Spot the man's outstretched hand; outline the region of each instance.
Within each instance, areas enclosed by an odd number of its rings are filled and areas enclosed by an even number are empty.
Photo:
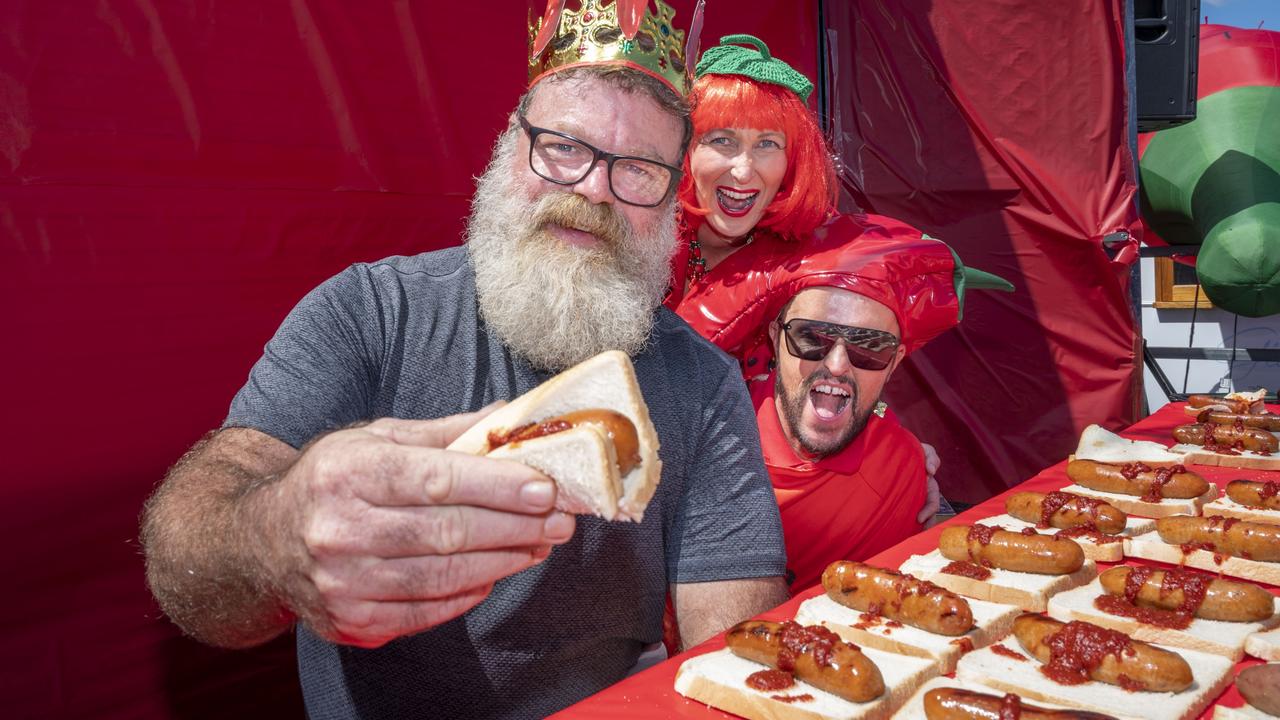
[[[483,412],[426,421],[386,419],[328,435],[307,448],[276,486],[263,489],[277,496],[264,517],[266,531],[278,539],[264,560],[294,612],[316,632],[331,641],[373,648],[399,636],[415,633],[457,617],[484,599],[496,581],[545,560],[552,546],[568,541],[575,529],[575,517],[555,511],[556,487],[546,476],[522,464],[445,451],[444,447],[487,413]]]

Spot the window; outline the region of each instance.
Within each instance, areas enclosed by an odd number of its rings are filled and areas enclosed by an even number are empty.
[[[1195,268],[1174,261],[1167,257],[1156,257],[1155,262],[1155,299],[1154,306],[1158,309],[1191,309],[1195,307],[1202,309],[1211,309],[1213,305],[1198,285]]]

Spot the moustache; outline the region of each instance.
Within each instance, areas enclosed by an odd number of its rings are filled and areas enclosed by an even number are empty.
[[[543,197],[533,214],[532,227],[544,231],[547,225],[554,224],[587,232],[597,237],[608,247],[619,248],[630,235],[630,225],[612,206],[604,203],[595,204],[574,193],[556,192]]]

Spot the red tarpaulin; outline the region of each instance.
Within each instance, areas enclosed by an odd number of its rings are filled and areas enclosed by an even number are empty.
[[[1050,3],[976,3],[960,0],[857,1],[825,4],[835,148],[845,164],[841,175],[858,204],[870,211],[904,220],[953,245],[966,263],[1011,280],[1016,293],[974,293],[967,297],[963,324],[912,356],[889,387],[890,402],[907,427],[938,448],[944,461],[940,481],[948,498],[980,501],[1065,456],[1089,422],[1120,428],[1136,419],[1140,369],[1127,285],[1133,247],[1115,262],[1102,250],[1102,237],[1135,225],[1135,167],[1128,141],[1122,0],[1078,0]]]
[[[359,3],[328,1],[143,3],[106,1],[10,2],[0,10],[0,299],[10,311],[3,370],[9,407],[0,417],[6,451],[3,540],[6,591],[0,613],[0,698],[12,717],[300,717],[290,637],[255,651],[219,651],[186,640],[160,615],[144,584],[136,527],[142,501],[184,449],[217,424],[275,326],[304,292],[348,263],[457,244],[473,184],[524,83],[525,4],[505,1],[480,8],[427,2]],[[1109,2],[990,4],[940,0],[930,3],[826,3],[840,150],[868,208],[908,220],[951,242],[971,264],[1008,276],[1024,291],[1010,298],[971,297],[964,331],[938,340],[904,372],[892,399],[899,413],[946,455],[944,483],[978,469],[981,482],[946,484],[954,496],[972,500],[1060,459],[1085,420],[1120,424],[1131,415],[1132,335],[1122,276],[1097,249],[1100,236],[1131,221],[1132,181],[1124,138],[1119,16]],[[816,75],[819,21],[816,2],[711,0],[703,45],[731,32],[752,32],[804,72]],[[680,1],[677,23],[686,25],[693,2]]]
[[[143,500],[182,452],[223,418],[230,400],[277,324],[306,291],[351,262],[458,245],[474,181],[525,84],[526,4],[509,0],[476,7],[435,2],[353,3],[340,0],[149,3],[105,1],[0,3],[0,301],[9,310],[3,370],[8,408],[0,416],[6,458],[0,540],[7,550],[1,571],[7,588],[0,611],[0,704],[6,717],[302,717],[291,637],[254,651],[219,651],[183,638],[160,614],[145,585],[136,529]],[[817,58],[815,6],[775,0],[712,4],[704,35],[711,42],[730,32],[755,32],[812,76]],[[693,3],[679,1],[677,23],[687,25]]]

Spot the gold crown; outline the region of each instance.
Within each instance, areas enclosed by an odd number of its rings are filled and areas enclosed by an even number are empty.
[[[630,66],[661,80],[683,97],[688,91],[690,75],[685,59],[689,50],[697,54],[697,34],[700,29],[703,3],[699,2],[691,28],[689,45],[684,44],[686,34],[671,23],[676,11],[661,0],[654,0],[657,10],[656,16],[651,10],[649,0],[580,0],[578,10],[565,9],[566,0],[549,0],[546,12],[536,23],[530,23],[529,34],[531,53],[529,67],[530,86],[549,73],[570,67],[591,64],[617,64]]]

